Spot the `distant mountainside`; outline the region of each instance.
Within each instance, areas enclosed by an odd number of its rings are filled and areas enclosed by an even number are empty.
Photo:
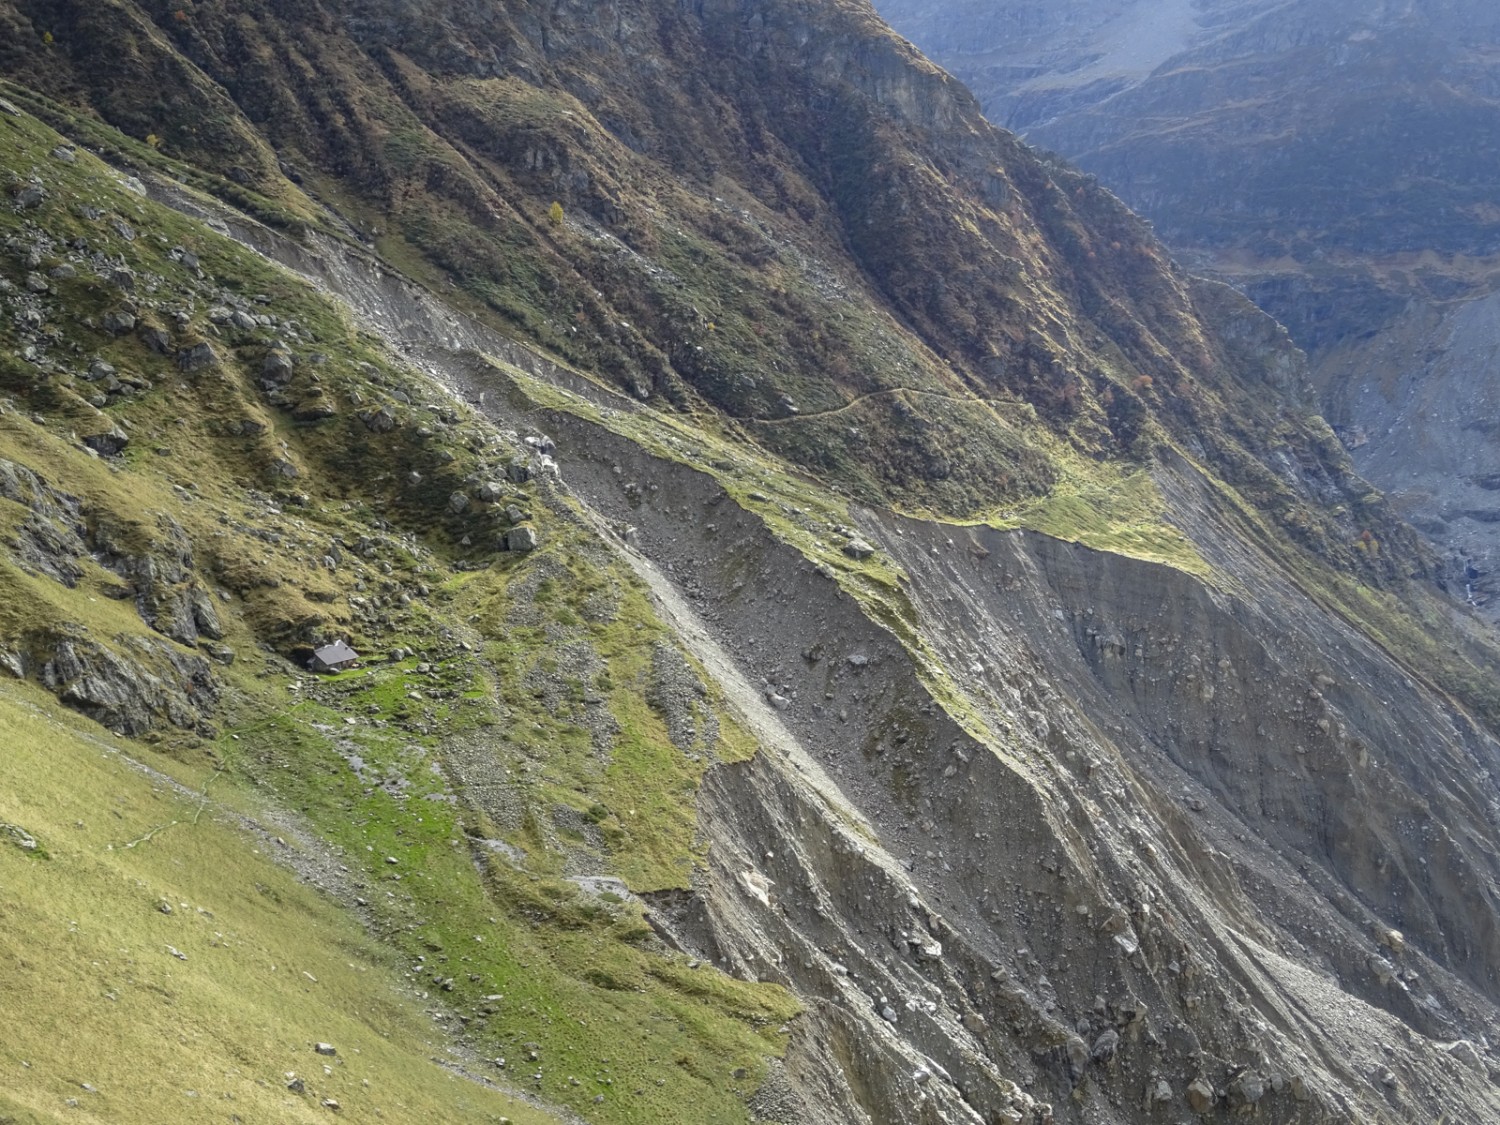
[[[1311,355],[1325,411],[1351,445],[1357,463],[1448,550],[1463,551],[1486,573],[1498,563],[1493,482],[1500,469],[1490,399],[1496,339],[1469,301],[1488,297],[1500,283],[1500,10],[1474,0],[1432,4],[1319,2],[976,4],[885,0],[881,10],[895,25],[976,90],[990,118],[1077,162],[1149,218],[1182,261],[1236,284],[1281,322]],[[1488,603],[1493,589],[1485,573],[1480,598]]]
[[[1500,643],[1463,604],[1463,582],[1356,469],[1318,410],[1305,357],[1274,321],[1227,285],[1192,277],[1110,191],[985,121],[974,98],[855,0],[507,4],[467,0],[0,0],[0,965],[0,1121],[463,1121],[621,1125],[1135,1125],[1188,1115],[1308,1123],[1500,1120],[1500,789]],[[310,658],[341,641],[359,660],[325,673]]]

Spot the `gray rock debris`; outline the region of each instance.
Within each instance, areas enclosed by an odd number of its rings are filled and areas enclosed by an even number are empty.
[[[262,377],[276,384],[284,384],[290,381],[294,372],[294,364],[290,355],[283,351],[273,350],[266,355],[261,366]]]
[[[876,548],[865,540],[858,538],[853,538],[842,549],[844,554],[858,561],[863,561],[873,556],[876,552]]]
[[[130,442],[129,435],[112,423],[109,429],[81,437],[82,443],[87,447],[104,456],[117,456],[125,450]]]
[[[1109,1028],[1102,1033],[1093,1044],[1091,1051],[1091,1060],[1097,1063],[1106,1063],[1116,1054],[1120,1041],[1119,1033],[1114,1028]]]
[[[180,350],[177,356],[177,364],[180,370],[187,373],[195,373],[218,363],[218,357],[209,343],[204,341]]]
[[[1201,1077],[1195,1079],[1187,1086],[1186,1095],[1190,1107],[1196,1114],[1207,1114],[1214,1106],[1217,1099],[1213,1086],[1205,1079]]]
[[[521,526],[508,530],[502,538],[502,550],[510,552],[529,552],[535,550],[539,544],[538,538],[534,529],[529,526]]]
[[[394,410],[388,405],[383,405],[378,408],[363,412],[359,415],[360,419],[371,433],[389,433],[396,428],[397,418]]]
[[[4,823],[0,823],[0,841],[7,841],[24,851],[33,852],[39,850],[39,844],[35,837],[18,825]]]
[[[101,320],[101,324],[104,330],[114,335],[121,335],[133,331],[137,323],[136,318],[132,313],[122,310],[113,310],[104,314]]]

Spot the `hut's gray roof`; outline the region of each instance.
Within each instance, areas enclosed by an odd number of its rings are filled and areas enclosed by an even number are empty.
[[[349,662],[358,659],[358,654],[345,642],[341,640],[334,643],[315,650],[315,657],[328,666]]]

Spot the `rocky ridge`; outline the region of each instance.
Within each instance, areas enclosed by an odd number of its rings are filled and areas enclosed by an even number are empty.
[[[973,88],[992,119],[1077,162],[1153,221],[1181,261],[1234,284],[1283,323],[1310,356],[1321,402],[1362,472],[1418,518],[1448,559],[1450,580],[1490,617],[1496,612],[1490,584],[1496,545],[1480,487],[1493,453],[1485,431],[1465,428],[1483,404],[1493,334],[1480,329],[1495,288],[1496,227],[1488,137],[1494,134],[1493,11],[1476,2],[1432,5],[1071,3],[990,6],[887,0],[882,13]],[[1414,383],[1433,408],[1412,409]]]

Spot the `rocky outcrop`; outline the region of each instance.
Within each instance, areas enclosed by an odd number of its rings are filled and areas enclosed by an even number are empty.
[[[31,637],[19,649],[0,654],[0,666],[19,678],[34,677],[64,703],[121,735],[140,736],[164,726],[211,734],[211,717],[220,692],[207,659],[185,653],[166,642],[139,637],[120,637],[112,647],[81,635],[57,638]]]
[[[89,514],[79,500],[48,485],[34,470],[0,459],[0,499],[25,506],[27,513],[19,526],[13,557],[22,567],[72,588],[84,577],[86,565],[101,564],[128,583],[114,596],[133,598],[145,624],[184,646],[222,637],[222,627],[211,596],[194,575],[192,547],[182,527],[165,515],[159,520],[161,535],[137,552],[126,546],[136,531],[96,513],[92,529]],[[207,729],[220,692],[207,660],[165,642],[138,636],[119,637],[112,646],[82,635],[58,636],[50,627],[39,629],[22,625],[15,635],[0,638],[0,668],[19,679],[36,678],[64,702],[120,734],[139,735],[165,725],[190,730]]]
[[[80,500],[52,489],[31,469],[0,459],[0,498],[26,507],[27,515],[20,525],[14,557],[22,567],[47,576],[69,587],[75,586],[83,574],[81,562],[88,550],[85,540],[87,533]]]
[[[98,520],[92,536],[100,563],[123,579],[128,585],[144,622],[150,627],[184,645],[193,646],[202,638],[217,640],[224,636],[213,598],[196,574],[192,544],[183,528],[169,516],[158,517],[156,533],[137,545],[130,541],[141,537],[141,528],[125,529],[107,519]]]

